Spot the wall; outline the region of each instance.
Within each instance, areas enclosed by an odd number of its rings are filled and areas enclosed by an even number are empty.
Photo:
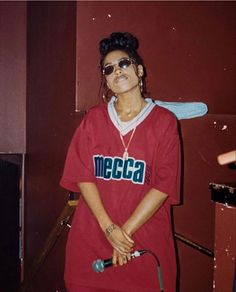
[[[26,152],[26,17],[27,7],[26,2],[11,2],[1,1],[0,4],[0,110],[0,148],[1,170],[1,186],[0,190],[1,198],[2,233],[1,244],[1,250],[0,261],[1,271],[0,273],[1,291],[14,291],[20,280],[20,264],[19,257],[23,256],[21,252],[23,249],[23,240],[21,236],[23,231],[21,217],[23,210],[24,191],[23,176],[24,153]],[[11,165],[5,169],[4,165]]]
[[[0,2],[0,85],[0,106],[1,110],[0,117],[0,152],[7,153],[24,153],[26,149],[25,141],[26,137],[25,129],[26,129],[26,2]]]
[[[214,222],[214,204],[210,201],[209,181],[233,181],[233,173],[228,168],[217,165],[216,155],[236,148],[233,136],[235,132],[235,57],[234,53],[235,41],[233,36],[235,32],[235,2],[99,2],[78,2],[79,47],[80,59],[86,61],[87,69],[97,66],[96,47],[98,39],[112,30],[129,29],[140,37],[140,51],[143,56],[148,69],[148,87],[152,96],[168,101],[203,101],[209,105],[209,114],[202,118],[181,121],[184,160],[183,179],[183,205],[174,208],[175,227],[176,231],[213,250]],[[68,145],[74,130],[81,120],[83,112],[75,113],[76,64],[76,2],[27,2],[27,128],[25,221],[26,229],[25,264],[26,272],[30,270],[32,262],[57,219],[67,200],[67,193],[58,186]],[[13,64],[17,70],[7,74],[5,87],[0,102],[7,102],[4,96],[21,96],[19,102],[14,100],[13,104],[20,104],[20,108],[12,107],[20,112],[18,119],[13,123],[20,134],[11,134],[12,140],[7,137],[13,130],[11,126],[7,133],[3,128],[4,151],[13,151],[10,141],[15,141],[14,151],[25,152],[24,112],[25,108],[23,94],[25,83],[24,65],[19,66],[12,56],[22,56],[16,59],[24,63],[25,50],[20,45],[17,51],[13,40],[21,35],[19,44],[25,40],[26,30],[22,29],[26,22],[26,11],[21,9],[25,2],[13,3],[1,4],[1,11],[5,11],[3,20],[6,31],[0,25],[0,31],[6,40],[12,35],[9,47],[1,41],[0,52],[4,54],[4,73],[8,72],[6,64]],[[207,257],[179,242],[177,242],[180,264],[180,291],[211,291],[212,284],[213,264],[212,259]],[[39,272],[33,283],[33,291],[63,291],[63,279],[64,249],[67,232],[64,232]],[[91,103],[97,102],[97,89],[99,85],[99,78],[94,81],[94,87],[89,86],[90,96],[83,94],[83,90],[87,90],[87,81],[92,82],[91,75],[84,82],[80,82],[77,90],[81,109],[85,108]],[[3,103],[4,108],[10,109],[9,104]],[[9,112],[3,121],[9,121]],[[23,80],[18,88],[18,78]],[[94,54],[89,54],[89,48],[93,50]],[[13,89],[16,94],[9,95]],[[11,15],[12,21],[7,21]],[[14,29],[9,25],[14,23]]]
[[[75,128],[80,122],[80,114],[75,114],[74,110],[75,96],[75,26],[76,6],[74,2],[28,2],[28,32],[27,37],[28,41],[27,54],[27,144],[26,169],[26,187],[27,191],[25,203],[26,247],[26,274],[31,265],[65,205],[68,198],[68,193],[58,186],[63,167],[66,151],[70,140]],[[60,291],[63,285],[64,247],[59,239],[56,245],[56,251],[51,252],[49,258],[49,267],[45,264],[38,274],[39,278],[33,281],[33,291]]]
[[[97,93],[100,85],[100,72],[98,66],[99,55],[98,50],[98,44],[101,38],[106,37],[111,31],[129,31],[138,36],[140,43],[139,51],[144,60],[147,70],[147,86],[151,96],[156,99],[182,101],[200,101],[207,102],[211,114],[234,114],[236,106],[235,94],[235,57],[234,53],[235,41],[234,35],[235,31],[235,20],[234,13],[235,3],[184,2],[154,1],[107,2],[107,1],[97,3],[83,1],[77,7],[77,39],[78,59],[77,86],[78,102],[82,109],[98,101]],[[96,83],[90,90],[90,97],[88,102],[86,84],[89,79]],[[223,96],[227,96],[227,102],[221,103]]]

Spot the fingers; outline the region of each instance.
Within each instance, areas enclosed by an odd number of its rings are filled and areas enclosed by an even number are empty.
[[[121,256],[126,256],[127,254],[128,252],[129,254],[129,251],[121,246],[117,246],[115,245],[113,246],[114,248],[118,253],[119,254],[123,255]]]
[[[131,259],[131,254],[127,254],[127,256],[125,256],[117,251],[117,250],[114,249],[113,251],[113,255],[112,262],[115,267],[120,266],[122,266],[128,263]]]
[[[126,256],[128,261],[131,261],[132,258],[131,253],[128,253],[127,256]]]
[[[112,260],[113,266],[115,266],[116,268],[118,261],[118,252],[115,250],[113,250],[113,255]]]
[[[134,241],[132,239],[125,231],[121,229],[123,237],[122,242],[123,247],[127,250],[124,251],[128,252],[131,252],[133,249],[134,245]]]
[[[134,242],[130,236],[123,230],[123,233],[125,237],[129,242],[132,247],[134,244]]]
[[[110,233],[108,237],[107,237],[114,249],[123,255],[128,255],[126,254],[132,252],[134,246],[134,242],[131,237],[127,234],[122,229],[117,226],[118,227],[111,232],[113,233]]]
[[[130,254],[133,250],[133,246],[130,247],[125,244],[122,244],[122,242],[118,244],[112,244],[113,248],[119,253],[125,256],[127,256],[127,254]]]

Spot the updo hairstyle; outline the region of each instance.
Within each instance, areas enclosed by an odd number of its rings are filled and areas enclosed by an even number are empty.
[[[114,32],[108,37],[101,40],[99,44],[100,58],[100,68],[102,73],[104,63],[104,60],[108,53],[113,51],[118,50],[128,53],[126,54],[135,61],[137,65],[143,65],[143,76],[139,78],[139,83],[143,98],[146,94],[146,85],[145,81],[146,73],[145,67],[141,58],[137,51],[139,46],[138,39],[131,34],[127,32]],[[101,83],[99,91],[99,96],[102,95],[104,101],[109,101],[113,93],[109,89],[106,84],[105,78],[102,74]]]
[[[137,52],[137,50],[139,46],[138,39],[131,34],[126,32],[122,33],[123,32],[114,32],[107,38],[102,39],[99,44],[99,49],[101,57],[100,62],[101,69],[102,69],[104,60],[107,54],[111,52],[116,50],[120,50],[126,52],[130,58],[134,59],[136,61],[137,65],[143,65],[143,68],[144,67],[142,59]]]

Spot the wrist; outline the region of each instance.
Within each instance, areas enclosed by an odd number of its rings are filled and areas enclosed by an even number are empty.
[[[117,229],[117,226],[113,223],[111,224],[106,228],[104,232],[105,232],[106,236],[109,237],[112,232],[116,229]]]
[[[103,232],[105,232],[106,229],[112,224],[113,224],[112,220],[108,217],[110,216],[102,216],[99,221],[99,218],[98,221],[99,225]]]
[[[125,232],[125,233],[131,237],[133,234],[134,233],[132,229],[128,226],[124,225],[122,228]]]

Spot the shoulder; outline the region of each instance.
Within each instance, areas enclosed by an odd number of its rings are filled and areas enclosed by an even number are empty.
[[[152,113],[155,119],[160,120],[167,122],[176,122],[177,119],[176,118],[174,114],[169,110],[163,107],[156,105],[155,106],[152,111]]]
[[[82,122],[80,123],[79,127],[81,127],[88,130],[96,128],[103,125],[103,123],[107,121],[108,117],[107,105],[106,103],[102,103],[92,107],[88,110],[83,118]]]
[[[105,103],[101,103],[96,105],[95,105],[88,109],[86,112],[85,116],[83,118],[83,122],[91,122],[102,116],[104,116],[107,112],[107,104]]]
[[[150,117],[150,122],[158,133],[160,134],[169,133],[178,133],[178,124],[176,116],[170,111],[167,109],[157,105],[156,104],[152,111]]]
[[[100,114],[105,111],[106,111],[107,107],[107,104],[103,102],[101,103],[100,103],[96,105],[95,105],[88,109],[87,114],[87,115]]]

